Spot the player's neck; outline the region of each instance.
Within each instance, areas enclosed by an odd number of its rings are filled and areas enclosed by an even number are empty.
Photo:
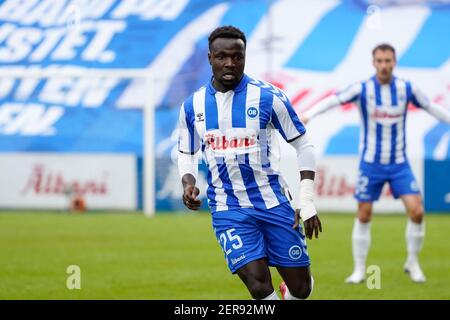
[[[218,92],[225,93],[231,90],[233,90],[237,87],[238,87],[241,82],[243,78],[243,74],[240,79],[234,85],[228,86],[218,81],[213,77],[212,80],[212,85]]]
[[[213,80],[212,83],[213,87],[219,92],[224,93],[234,89],[235,86],[231,86],[233,87],[226,86],[215,80]]]
[[[390,76],[386,78],[382,78],[377,75],[376,76],[377,81],[382,85],[389,84],[390,84],[393,78],[393,77],[392,73]]]

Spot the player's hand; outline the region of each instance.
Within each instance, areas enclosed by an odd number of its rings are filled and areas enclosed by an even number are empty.
[[[314,233],[316,238],[318,238],[319,232],[322,232],[322,227],[321,222],[317,214],[304,221],[305,236],[309,239],[312,240]],[[296,208],[295,215],[295,222],[293,226],[294,229],[298,227],[300,222],[300,210]]]
[[[198,196],[200,192],[198,188],[196,186],[192,185],[187,185],[184,189],[183,195],[182,199],[185,206],[191,210],[198,210],[202,203],[200,199],[197,199],[197,195]]]
[[[300,118],[301,122],[306,125],[310,119],[307,117],[303,115],[301,115]]]

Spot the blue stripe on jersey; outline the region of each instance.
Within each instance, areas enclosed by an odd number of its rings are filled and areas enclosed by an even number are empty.
[[[271,130],[269,129],[262,128],[259,133],[258,139],[260,144],[260,154],[261,164],[262,168],[266,168],[270,167],[270,162],[269,157],[270,147],[268,139],[267,130]]]
[[[270,121],[273,107],[273,98],[274,100],[273,94],[272,94],[267,90],[260,89],[260,93],[259,112],[259,117],[260,129],[266,129],[267,125]]]
[[[209,201],[209,205],[213,213],[214,211],[215,213],[215,208],[217,203],[215,199],[216,196],[215,189],[212,184],[212,171],[208,164],[208,172],[207,177],[208,187],[206,192],[207,196],[207,198]]]
[[[287,110],[291,119],[293,122],[295,127],[299,133],[299,135],[303,135],[306,131],[306,130],[303,124],[298,117],[297,113],[295,111],[289,101],[284,102],[283,100],[283,103]]]
[[[397,106],[397,88],[396,84],[395,77],[394,77],[390,84],[391,101],[391,105],[393,106]]]
[[[375,93],[375,98],[376,106],[380,106],[382,105],[381,94],[381,87],[378,81],[374,76],[373,78]]]
[[[222,156],[222,158],[216,157],[217,167],[220,179],[221,179],[223,186],[224,190],[227,195],[226,205],[230,207],[239,207],[239,203],[238,199],[234,194],[233,187],[230,179],[228,174],[227,165],[225,160]]]
[[[235,93],[233,97],[232,106],[232,127],[235,128],[245,128],[246,126],[246,102],[247,90],[242,90],[240,91]]]
[[[367,107],[366,84],[364,81],[362,84],[361,94],[360,105],[363,121],[363,134],[364,134],[363,138],[363,142],[362,159],[364,159],[365,154],[367,150],[367,146],[368,126],[368,118]]]
[[[390,160],[390,164],[394,164],[395,163],[396,149],[397,129],[397,124],[393,124],[391,127],[391,151]]]
[[[217,103],[215,97],[215,95],[211,94],[207,91],[205,94],[205,112],[206,130],[217,129],[219,129],[218,120],[218,114]]]
[[[187,128],[189,132],[190,148],[189,152],[192,153],[196,152],[195,147],[195,138],[194,125],[195,121],[193,103],[193,95],[192,95],[185,101],[184,105],[184,109]]]
[[[241,173],[246,190],[248,196],[250,201],[255,208],[263,209],[267,209],[264,201],[259,189],[259,187],[256,181],[254,173],[249,161],[249,155],[245,153],[245,164],[239,164],[239,168]]]
[[[250,165],[249,154],[247,153],[245,154],[244,155],[244,164],[246,165]]]
[[[409,102],[412,102],[412,90],[410,81],[406,81],[405,83],[406,87],[406,104],[408,105]]]
[[[276,115],[275,111],[272,111],[272,122],[274,125],[276,129],[278,129],[283,138],[287,141],[288,140],[286,135],[279,121],[277,116]]]
[[[278,201],[280,204],[289,201],[283,194],[281,190],[281,186],[278,179],[278,175],[268,175],[269,182],[272,190],[276,196]]]
[[[379,163],[380,161],[381,152],[382,142],[382,130],[383,126],[377,123],[376,124],[376,144],[375,157],[374,161],[375,163]]]

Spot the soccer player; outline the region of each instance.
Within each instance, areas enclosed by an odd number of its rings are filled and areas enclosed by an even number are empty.
[[[208,59],[212,69],[212,77],[209,82],[190,96],[181,106],[179,122],[179,152],[178,165],[184,191],[182,199],[186,207],[197,211],[202,202],[197,198],[199,191],[195,184],[198,171],[197,152],[201,150],[208,169],[208,188],[206,192],[212,215],[212,224],[217,239],[223,250],[229,268],[233,274],[237,274],[247,287],[253,299],[279,300],[273,286],[269,266],[275,266],[283,279],[280,289],[284,299],[306,299],[314,288],[305,238],[299,219],[303,220],[306,236],[311,239],[321,231],[321,223],[313,202],[313,182],[315,174],[315,163],[313,147],[303,126],[284,93],[277,88],[265,82],[253,79],[244,73],[246,57],[246,38],[243,32],[232,26],[224,26],[216,29],[210,34]],[[273,130],[278,130],[284,139],[296,149],[301,180],[300,185],[299,210],[294,211],[290,203],[286,183],[277,170],[275,139]]]
[[[370,223],[372,212],[372,203],[378,200],[385,182],[389,183],[394,197],[402,199],[409,217],[406,228],[407,257],[404,269],[414,282],[425,282],[426,278],[419,265],[418,256],[423,244],[425,232],[423,203],[418,186],[406,157],[405,121],[409,102],[425,110],[440,120],[450,123],[450,112],[444,108],[432,102],[414,85],[409,81],[398,78],[392,74],[396,64],[395,48],[388,44],[381,44],[372,49],[373,63],[377,74],[366,81],[356,83],[339,92],[324,99],[307,111],[301,118],[305,124],[313,117],[328,110],[333,107],[350,102],[357,104],[361,115],[362,125],[360,144],[360,154],[359,177],[355,192],[355,197],[358,202],[358,211],[352,233],[352,248],[354,263],[354,272],[346,279],[346,283],[361,283],[365,277],[365,264],[371,242]]]

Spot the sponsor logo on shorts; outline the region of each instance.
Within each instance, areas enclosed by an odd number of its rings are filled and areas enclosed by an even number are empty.
[[[290,247],[289,251],[289,255],[291,259],[296,260],[300,259],[300,258],[302,255],[302,251],[301,247],[297,245],[294,245]]]
[[[232,258],[231,261],[232,265],[234,265],[241,261],[242,260],[246,258],[245,254],[242,255],[236,258]]]

